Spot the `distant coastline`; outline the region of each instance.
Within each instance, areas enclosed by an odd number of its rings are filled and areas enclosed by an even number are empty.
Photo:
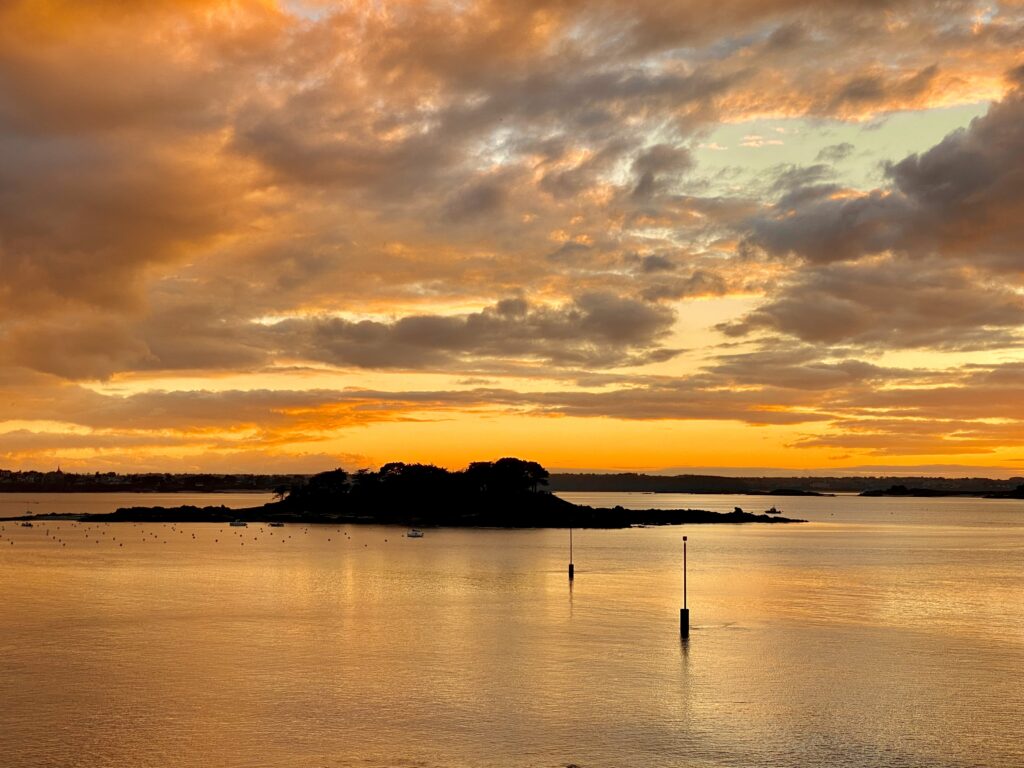
[[[954,497],[1002,499],[1024,499],[1024,483],[1010,490],[990,492],[982,494],[968,491],[945,491],[929,488],[911,487],[901,484],[897,484],[885,489],[878,489],[866,490],[858,495],[865,497],[918,497],[922,498],[939,497]]]
[[[952,496],[992,498],[1024,498],[1024,477],[1006,479],[873,476],[799,477],[732,477],[708,475],[653,475],[637,473],[558,473],[547,476],[547,489],[553,492],[601,492],[701,494],[767,496],[827,496],[839,493],[852,493],[868,496],[912,496],[929,497]],[[266,474],[156,473],[82,473],[0,470],[0,493],[276,493],[283,496],[294,488],[310,482],[313,475],[275,473]]]
[[[966,496],[986,498],[1024,498],[1024,476],[1007,479],[873,476],[825,477],[733,477],[706,475],[652,475],[636,473],[563,473],[551,475],[550,488],[556,492],[605,492],[772,496],[828,496],[840,493],[850,493],[868,496],[892,495],[951,496]],[[900,493],[899,488],[911,488],[912,493]]]

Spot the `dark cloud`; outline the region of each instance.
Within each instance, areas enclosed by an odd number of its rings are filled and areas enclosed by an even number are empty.
[[[827,111],[840,111],[845,104],[875,103],[898,99],[911,99],[928,90],[938,74],[938,67],[933,64],[913,74],[895,79],[881,74],[860,74],[846,81],[831,98]]]
[[[555,307],[533,306],[521,299],[505,300],[478,313],[450,316],[429,315],[407,316],[390,323],[375,321],[351,321],[335,318],[283,321],[271,329],[291,355],[343,366],[408,369],[465,367],[473,359],[507,360],[523,359],[544,361],[554,365],[608,367],[670,358],[675,353],[659,345],[675,319],[672,312],[666,308],[605,293],[593,293],[580,296],[573,303]]]
[[[445,210],[447,220],[457,223],[464,220],[495,213],[504,203],[506,195],[505,191],[499,184],[492,182],[481,182],[460,190],[449,200]]]
[[[733,338],[761,331],[786,334],[810,343],[853,344],[883,349],[890,348],[990,349],[1019,343],[1019,329],[1024,323],[1024,298],[1004,285],[985,280],[967,270],[952,270],[944,263],[932,261],[907,262],[896,257],[865,263],[823,265],[801,271],[767,302],[738,321],[721,324],[718,328]]]
[[[646,149],[635,158],[632,164],[632,169],[637,181],[632,193],[634,197],[647,198],[659,191],[659,187],[669,184],[682,173],[693,168],[694,162],[689,152],[684,148],[662,144],[658,144]]]
[[[124,146],[100,145],[68,139],[43,139],[4,135],[0,126],[0,315],[30,309],[37,314],[69,302],[106,308],[136,304],[145,269],[181,259],[187,249],[208,246],[218,234],[238,223],[239,211],[226,204],[240,193],[230,180],[207,177],[209,169],[194,157],[175,157],[147,147],[126,155]]]
[[[677,264],[668,258],[657,254],[641,257],[640,262],[641,270],[645,273],[650,273],[672,271],[677,268]]]
[[[776,256],[796,255],[809,263],[781,284],[781,290],[741,320],[722,324],[719,328],[733,337],[763,330],[791,335],[805,341],[856,344],[878,348],[923,347],[946,349],[991,349],[1019,343],[1024,310],[1018,277],[1021,268],[1024,202],[1024,96],[1016,90],[965,129],[954,132],[932,148],[886,167],[890,187],[855,196],[808,179],[782,177],[783,188],[790,190],[775,204],[772,216],[752,218],[748,244]]]
[[[569,156],[572,145],[566,136],[556,143],[549,141],[545,142],[542,166],[545,170],[538,185],[540,189],[558,199],[570,199],[590,189],[605,175],[611,172],[617,163],[629,150],[631,142],[613,138],[578,160]],[[528,153],[540,148],[525,144],[518,147],[521,152]],[[554,146],[558,146],[556,152],[551,152]]]
[[[828,165],[817,163],[810,166],[780,166],[773,169],[771,173],[773,180],[771,186],[771,191],[777,193],[786,193],[791,194],[806,187],[819,188],[822,182],[830,180],[834,177],[834,173]],[[784,201],[779,203],[779,207],[786,207],[791,204],[785,197]]]
[[[262,3],[242,1],[232,13],[235,25],[224,26],[226,7],[220,3],[5,3],[0,10],[0,229],[0,317],[9,311],[39,315],[69,302],[106,308],[136,304],[149,269],[180,261],[185,252],[194,253],[257,212],[246,200],[245,168],[217,155],[218,132],[223,132],[238,81],[254,75],[260,58],[275,50],[281,16]],[[176,55],[186,45],[191,55]]]
[[[774,255],[796,254],[812,262],[824,263],[857,259],[865,255],[874,254],[899,247],[907,221],[916,214],[911,201],[876,191],[854,199],[814,193],[810,203],[796,208],[776,208],[772,217],[754,219],[749,223],[751,234],[748,242]]]
[[[774,254],[795,254],[815,263],[852,260],[889,250],[913,256],[943,255],[952,258],[967,258],[996,270],[1019,269],[1021,262],[1020,242],[1024,228],[1024,95],[1015,91],[964,130],[958,130],[924,153],[916,154],[889,166],[886,172],[892,186],[862,196],[836,195],[780,204],[771,216],[752,220],[750,242]]]
[[[840,357],[834,360],[823,360],[818,347],[797,347],[779,344],[767,346],[757,351],[719,356],[706,370],[709,375],[720,377],[734,387],[767,386],[789,389],[816,391],[830,390],[839,391],[852,386],[896,381],[907,376],[907,372],[882,367],[862,360]]]
[[[847,142],[843,142],[825,147],[819,151],[816,157],[816,161],[821,161],[833,163],[847,159],[855,150],[855,146],[851,143]]]
[[[0,337],[4,347],[0,361],[7,365],[23,366],[39,372],[50,373],[70,379],[104,379],[117,371],[144,368],[150,356],[146,344],[123,323],[121,318],[80,316],[76,319],[64,318],[65,323],[18,323]]]
[[[642,297],[649,301],[671,300],[703,296],[713,296],[722,295],[728,292],[728,283],[721,275],[699,268],[686,277],[661,278],[642,290]]]
[[[71,379],[103,379],[127,371],[257,371],[277,360],[311,361],[346,367],[467,372],[504,367],[512,370],[521,362],[543,363],[561,368],[637,365],[670,359],[678,351],[661,346],[674,321],[674,313],[667,307],[599,292],[583,294],[570,303],[556,306],[532,305],[522,298],[505,299],[479,312],[459,315],[409,315],[390,322],[319,317],[260,322],[226,313],[210,303],[184,300],[141,318],[130,328],[116,318],[86,314],[59,317],[60,323],[17,323],[8,328],[1,362]]]

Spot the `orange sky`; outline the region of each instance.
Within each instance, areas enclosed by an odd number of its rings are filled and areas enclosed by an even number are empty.
[[[0,5],[0,469],[312,471],[404,460],[456,466],[512,454],[556,468],[911,468],[946,473],[1024,474],[1024,54],[1024,3],[800,0],[529,2],[355,2],[244,0],[142,0],[132,3],[17,0]]]

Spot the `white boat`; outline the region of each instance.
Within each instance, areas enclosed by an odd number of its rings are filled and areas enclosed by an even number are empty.
[[[284,523],[279,521],[269,522],[269,527],[284,527]]]
[[[420,530],[413,528],[405,535],[409,538],[422,538],[425,534]]]
[[[229,525],[233,527],[246,527],[248,523],[241,519],[237,520],[231,521]]]

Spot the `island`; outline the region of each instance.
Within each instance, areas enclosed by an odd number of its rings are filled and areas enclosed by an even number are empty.
[[[112,513],[63,516],[91,522],[290,522],[336,524],[379,524],[411,526],[526,528],[624,528],[632,526],[727,523],[777,523],[804,522],[774,514],[750,514],[737,509],[726,514],[692,509],[627,509],[620,506],[605,508],[573,504],[547,491],[549,473],[538,463],[510,457],[491,462],[473,462],[463,470],[453,471],[432,465],[390,462],[373,471],[366,469],[351,474],[340,468],[298,480],[276,491],[277,500],[262,506],[234,510],[224,506],[132,507],[119,509]],[[25,516],[7,519],[34,519]]]
[[[979,496],[990,499],[1024,499],[1024,484],[1019,484],[1014,489],[983,493],[973,490],[953,490],[918,487],[909,487],[903,484],[895,484],[885,489],[872,489],[861,492],[859,496],[870,497],[973,497]]]

